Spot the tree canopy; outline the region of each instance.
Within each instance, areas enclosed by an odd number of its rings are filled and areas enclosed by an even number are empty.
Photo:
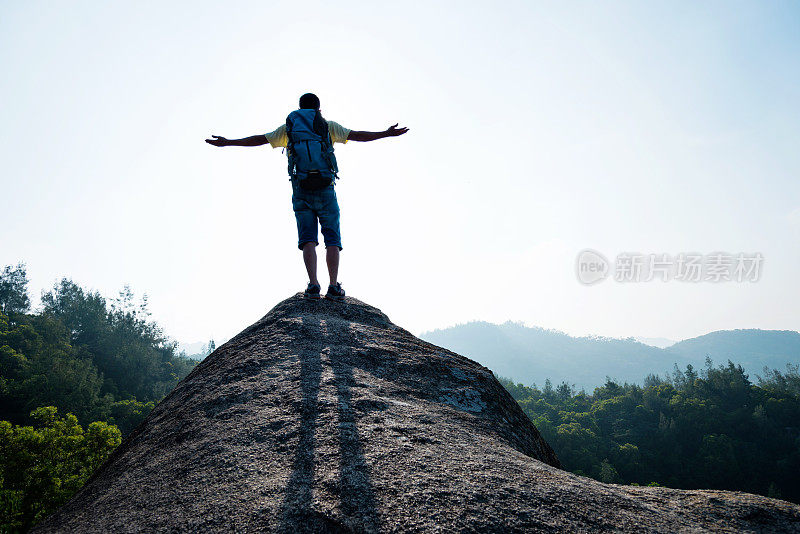
[[[42,295],[42,309],[31,314],[25,265],[6,267],[0,274],[0,444],[0,532],[23,532],[65,502],[120,443],[123,436],[131,432],[197,362],[176,353],[176,343],[168,340],[159,326],[149,319],[146,296],[137,302],[131,289],[126,286],[115,299],[108,301],[96,292],[85,290],[66,277]]]
[[[22,313],[27,311],[30,306],[30,301],[27,291],[28,280],[25,265],[21,263],[15,267],[6,266],[0,275],[0,311],[7,314],[12,313]]]
[[[634,384],[619,384],[609,379],[592,393],[577,392],[566,382],[554,388],[548,380],[542,389],[515,383],[506,379],[501,380],[554,449],[566,469],[606,482],[647,485],[654,484],[687,489],[704,488],[738,490],[800,502],[800,483],[795,475],[800,471],[800,374],[797,366],[789,366],[785,373],[769,369],[754,385],[741,367],[730,362],[717,367],[708,359],[705,368],[698,372],[690,365],[669,377],[649,376],[642,387]]]
[[[37,408],[31,415],[37,427],[13,425],[7,421],[0,421],[0,517],[0,532],[18,532],[25,531],[60,506],[79,489],[94,471],[121,442],[121,433],[117,427],[103,422],[93,422],[84,430],[74,415],[59,416],[54,406]]]
[[[116,424],[127,434],[152,408],[197,362],[176,353],[177,344],[167,339],[158,325],[149,319],[146,296],[136,303],[132,291],[126,286],[117,298],[109,302],[97,292],[87,291],[65,277],[42,297],[42,310],[37,313],[22,313],[18,304],[5,306],[10,312],[0,312],[0,418],[18,424],[31,423],[30,413],[39,406],[55,406],[62,412],[75,414],[80,421],[102,420]],[[11,287],[27,296],[24,265],[15,270],[7,267],[0,278],[0,287]],[[18,303],[24,300],[17,296],[7,301]]]

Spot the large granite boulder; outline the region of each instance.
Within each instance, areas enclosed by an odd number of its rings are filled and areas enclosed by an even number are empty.
[[[468,359],[421,340],[391,323],[380,311],[350,297],[343,303],[303,300],[299,294],[284,301],[207,358],[169,394],[115,452],[75,497],[36,528],[35,532],[443,532],[624,531],[647,532],[706,531],[800,531],[800,506],[749,494],[720,491],[689,491],[604,484],[563,471],[552,449],[489,370]]]

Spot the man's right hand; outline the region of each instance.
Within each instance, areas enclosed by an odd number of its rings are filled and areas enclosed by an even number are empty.
[[[220,136],[212,135],[212,139],[206,139],[205,141],[210,144],[219,147],[223,147],[229,145],[229,140],[225,138]]]
[[[385,132],[387,136],[397,136],[405,134],[409,130],[405,127],[398,128],[398,124],[397,123],[388,128]]]

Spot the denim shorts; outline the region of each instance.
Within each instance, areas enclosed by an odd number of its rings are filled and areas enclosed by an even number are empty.
[[[340,231],[340,212],[333,184],[323,189],[316,191],[302,190],[296,180],[292,180],[293,189],[292,202],[294,213],[296,218],[298,233],[298,248],[302,249],[303,245],[309,242],[318,243],[318,223],[320,225],[326,247],[335,246],[342,250]]]

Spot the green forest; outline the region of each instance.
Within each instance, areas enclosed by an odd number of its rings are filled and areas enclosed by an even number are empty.
[[[0,275],[0,532],[23,532],[65,502],[86,480],[120,442],[198,362],[175,353],[177,344],[168,340],[159,326],[149,318],[146,296],[137,302],[127,286],[116,299],[106,300],[99,293],[85,290],[66,278],[42,295],[40,311],[31,313],[25,265],[6,266]]]
[[[715,489],[738,490],[800,503],[800,381],[798,366],[789,366],[785,372],[765,369],[755,385],[741,367],[732,363],[716,367],[707,359],[705,368],[698,372],[689,364],[684,371],[677,368],[671,377],[647,376],[643,386],[616,383],[609,379],[592,393],[576,392],[567,382],[555,387],[547,380],[542,388],[524,386],[507,379],[501,381],[556,452],[565,469],[609,483],[656,485],[686,489]]]

